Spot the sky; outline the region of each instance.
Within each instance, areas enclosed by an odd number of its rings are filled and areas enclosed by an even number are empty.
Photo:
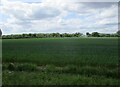
[[[92,1],[86,0],[76,0],[1,0],[0,5],[0,28],[1,28],[4,35],[11,34],[33,33],[57,33],[55,32],[62,33],[72,33],[79,32],[84,34],[87,32],[91,32],[110,33],[114,33],[118,31],[118,0],[107,0],[110,2],[105,2],[105,0],[90,0]]]

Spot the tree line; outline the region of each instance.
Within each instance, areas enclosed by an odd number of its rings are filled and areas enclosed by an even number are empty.
[[[83,36],[90,37],[120,37],[120,31],[117,32],[112,34],[107,34],[103,33],[93,32],[91,33],[87,32],[85,36],[84,34],[78,32],[76,33],[68,34],[70,33],[61,33],[63,34],[57,33],[45,33],[47,34],[43,33],[36,33],[22,34],[16,34],[6,35],[2,35],[2,39],[14,39],[27,38],[48,38],[59,37],[63,38],[61,37],[85,37]]]
[[[45,33],[47,34],[43,33],[32,33],[34,34],[30,33],[28,34],[16,34],[12,35],[14,34],[8,35],[3,35],[2,38],[5,39],[13,39],[26,38],[46,38],[59,37],[80,37],[84,34],[80,33],[75,33],[71,34],[67,33],[59,34],[61,33]]]
[[[94,32],[90,33],[88,31],[86,34],[87,37],[120,37],[120,30],[115,33],[111,34],[102,33]]]

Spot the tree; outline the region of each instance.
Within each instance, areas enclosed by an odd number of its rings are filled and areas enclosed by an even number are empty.
[[[88,37],[91,36],[91,35],[88,31],[86,34]]]
[[[2,32],[0,28],[0,38],[2,36]]]
[[[84,34],[77,32],[79,33],[75,33],[74,36],[75,37],[79,37],[83,35]]]
[[[93,32],[92,35],[94,37],[100,37],[99,33],[97,32]]]
[[[32,34],[30,33],[27,35],[30,37],[32,37]]]
[[[120,37],[120,30],[117,31],[117,36]]]

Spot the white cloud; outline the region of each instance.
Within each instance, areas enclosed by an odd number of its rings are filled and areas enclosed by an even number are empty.
[[[82,3],[76,2],[72,0],[55,0],[54,2],[50,0],[41,0],[42,3],[26,3],[21,1],[15,0],[11,1],[7,0],[3,0],[2,2],[1,9],[1,13],[5,16],[7,16],[3,22],[0,22],[1,25],[0,25],[3,31],[3,34],[23,33],[38,32],[42,32],[46,33],[53,32],[58,32],[62,33],[67,32],[71,33],[76,32],[80,32],[84,33],[87,32],[91,32],[95,31],[102,32],[110,33],[115,32],[117,31],[117,27],[118,15],[117,16],[118,9],[117,4],[113,3],[100,3],[102,4],[96,3]]]
[[[49,18],[57,17],[60,13],[60,11],[58,9],[54,8],[49,8],[51,7],[47,8],[42,7],[40,8],[35,10],[31,16],[33,19],[38,20]]]

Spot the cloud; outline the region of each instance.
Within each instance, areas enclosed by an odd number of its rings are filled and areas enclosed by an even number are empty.
[[[119,0],[83,0],[85,1],[81,0],[73,0],[76,2],[119,2]]]
[[[37,0],[41,3],[31,3],[35,1],[31,0],[29,0],[29,4],[27,0],[25,1],[13,0],[11,1],[7,0],[3,0],[1,6],[1,12],[2,16],[1,18],[2,20],[4,16],[4,21],[0,21],[0,27],[2,28],[3,32],[3,34],[28,33],[33,32],[37,33],[41,32],[48,33],[57,32],[62,33],[69,32],[67,33],[82,32],[82,33],[89,32],[93,32],[95,31],[109,33],[113,33],[117,31],[118,27],[117,28],[118,18],[118,14],[115,14],[118,12],[118,8],[117,3],[113,2],[83,2],[85,3],[76,2],[72,0],[56,0],[53,2],[50,1],[52,0]]]
[[[35,20],[39,20],[48,18],[52,18],[57,16],[60,15],[60,11],[58,9],[49,7],[43,8],[45,7],[40,7],[42,8],[36,9],[36,10],[32,12],[34,13],[30,16]]]

